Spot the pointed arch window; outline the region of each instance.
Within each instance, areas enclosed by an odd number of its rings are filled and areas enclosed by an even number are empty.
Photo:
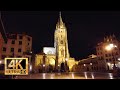
[[[64,50],[62,48],[61,53],[61,55],[64,56]]]

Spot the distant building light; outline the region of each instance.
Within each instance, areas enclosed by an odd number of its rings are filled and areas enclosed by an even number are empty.
[[[89,64],[92,65],[92,63]]]
[[[83,65],[86,66],[86,64]]]
[[[109,67],[110,65],[110,63],[106,63],[108,64]]]
[[[45,67],[45,65],[42,66]]]
[[[114,47],[114,44],[111,44],[108,46],[113,47]]]
[[[117,59],[120,61],[120,58]]]
[[[118,47],[116,45],[113,47]]]
[[[0,64],[2,64],[2,61],[0,61]]]
[[[32,65],[30,65],[30,71],[32,71]]]
[[[68,60],[66,57],[66,62]]]

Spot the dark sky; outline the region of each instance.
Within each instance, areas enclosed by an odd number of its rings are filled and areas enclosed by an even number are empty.
[[[94,54],[96,54],[95,49],[95,45],[96,47],[97,43],[102,41],[105,35],[109,35],[114,33],[119,40],[120,36],[120,10],[119,12],[117,11],[62,11],[62,14],[63,22],[65,22],[67,28],[69,52],[70,52],[70,56],[75,58],[78,60],[83,58],[87,58],[87,56],[93,53]],[[35,53],[39,53],[42,49],[43,47],[48,46],[53,46],[54,44],[54,33],[56,24],[58,20],[59,15],[59,11],[2,11],[2,17],[6,31],[7,32],[26,32],[33,37],[33,49]]]

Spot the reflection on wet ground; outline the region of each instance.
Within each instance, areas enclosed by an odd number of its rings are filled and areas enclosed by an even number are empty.
[[[111,73],[106,73],[92,72],[85,72],[77,73],[72,72],[68,73],[45,73],[31,74],[27,76],[17,76],[16,79],[114,79],[116,78],[113,78],[113,74]]]

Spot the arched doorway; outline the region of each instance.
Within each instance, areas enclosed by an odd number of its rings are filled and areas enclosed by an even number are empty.
[[[60,69],[61,72],[65,72],[65,65],[62,61]]]
[[[49,71],[47,72],[53,72],[53,70],[54,70],[52,65],[50,63],[49,65]]]

